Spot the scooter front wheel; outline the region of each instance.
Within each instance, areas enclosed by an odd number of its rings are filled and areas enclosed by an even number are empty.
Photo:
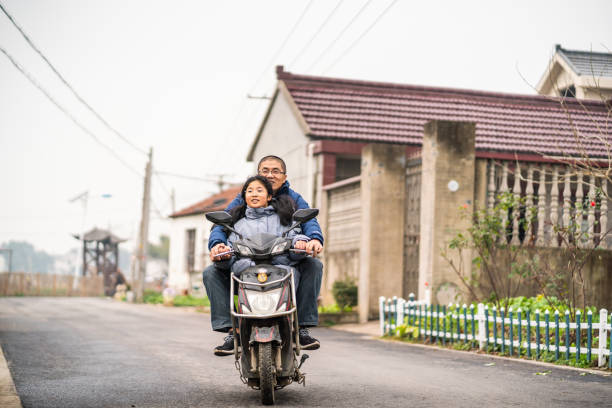
[[[260,386],[262,402],[265,405],[270,405],[274,404],[274,391],[276,383],[276,379],[275,366],[272,359],[272,343],[268,342],[269,343],[258,343],[259,374],[260,380]]]

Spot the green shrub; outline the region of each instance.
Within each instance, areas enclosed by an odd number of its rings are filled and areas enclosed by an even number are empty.
[[[345,306],[344,308],[340,308],[337,303],[329,306],[319,306],[318,309],[319,313],[334,313],[351,312],[352,310],[352,306]]]
[[[154,290],[145,290],[143,296],[143,301],[144,303],[155,304],[162,304],[163,302],[163,297],[161,293]]]
[[[173,302],[174,306],[180,307],[185,306],[210,306],[209,300],[207,297],[199,298],[194,297],[190,295],[178,295],[174,297]]]
[[[357,305],[358,295],[358,290],[354,280],[350,278],[343,280],[335,281],[332,286],[332,293],[335,300],[337,304],[341,309],[345,309],[347,307],[352,307]]]

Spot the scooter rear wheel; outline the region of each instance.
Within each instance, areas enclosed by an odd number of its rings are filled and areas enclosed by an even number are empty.
[[[275,366],[272,359],[272,344],[268,342],[269,343],[258,343],[259,374],[260,378],[260,386],[262,402],[265,405],[270,405],[274,404],[275,397],[274,395],[274,391],[276,383]]]

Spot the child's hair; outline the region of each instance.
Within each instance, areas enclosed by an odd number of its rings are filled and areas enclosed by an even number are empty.
[[[284,194],[276,197],[274,197],[272,185],[267,178],[257,175],[248,178],[244,184],[241,191],[241,196],[243,200],[243,203],[233,208],[229,211],[232,218],[232,225],[245,216],[247,206],[246,201],[246,191],[248,187],[252,182],[257,181],[261,182],[265,186],[267,193],[272,197],[270,204],[275,210],[279,217],[282,225],[287,226],[291,225],[292,216],[296,208],[295,202],[289,196]]]

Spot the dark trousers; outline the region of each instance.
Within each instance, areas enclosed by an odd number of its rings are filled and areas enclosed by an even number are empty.
[[[319,295],[322,281],[323,265],[317,258],[307,257],[296,266],[299,272],[299,281],[296,296],[298,311],[298,321],[300,326],[310,327],[318,325],[318,314],[317,299]],[[230,271],[218,269],[214,263],[203,270],[203,280],[211,306],[211,323],[214,331],[226,332],[232,327],[230,315]]]

